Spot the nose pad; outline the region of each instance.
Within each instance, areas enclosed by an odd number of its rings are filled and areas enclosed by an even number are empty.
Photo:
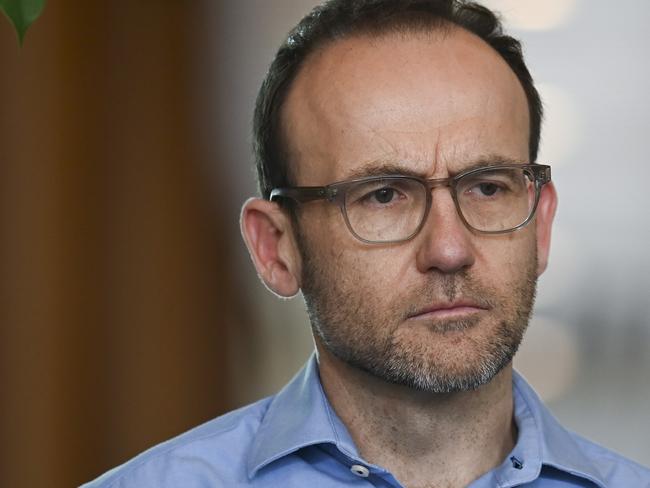
[[[471,231],[465,225],[459,213],[450,186],[441,184],[431,188],[431,203],[429,211],[418,239],[417,266],[422,273],[435,269],[444,273],[451,273],[456,272],[463,268],[471,266],[475,260]]]

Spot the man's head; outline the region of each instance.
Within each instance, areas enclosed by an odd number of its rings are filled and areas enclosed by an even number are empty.
[[[341,39],[354,36],[380,37],[389,33],[445,32],[456,25],[480,37],[500,55],[519,79],[528,101],[530,130],[529,145],[529,161],[536,162],[539,147],[542,115],[542,103],[523,58],[520,43],[515,39],[504,34],[500,22],[493,12],[475,3],[455,0],[331,0],[311,10],[289,34],[273,60],[258,95],[254,119],[254,148],[260,191],[263,198],[268,198],[273,188],[289,186],[296,183],[291,171],[291,156],[288,145],[291,136],[281,122],[282,110],[293,81],[312,54]]]
[[[332,2],[303,22],[313,31],[296,30],[287,43],[288,49],[303,42],[294,36],[322,36],[303,57],[286,82],[271,89],[273,72],[263,86],[256,117],[257,157],[266,160],[260,179],[263,194],[268,197],[269,185],[321,186],[358,177],[393,174],[417,176],[424,179],[451,177],[475,166],[512,162],[522,164],[535,161],[541,112],[536,92],[520,57],[516,42],[500,35],[494,17],[479,7],[439,1],[400,1]],[[323,200],[300,204],[295,215],[275,203],[251,199],[244,208],[241,228],[263,282],[280,295],[289,296],[302,289],[320,353],[390,382],[436,392],[465,390],[481,386],[510,362],[520,342],[532,308],[536,279],[546,265],[555,198],[552,185],[543,186],[534,223],[512,233],[492,235],[475,232],[460,219],[449,187],[432,188],[430,210],[419,233],[407,241],[389,244],[368,244],[352,236],[338,207]],[[476,28],[460,28],[453,18],[460,18]],[[282,158],[285,169],[271,162],[272,158]],[[331,24],[340,17],[342,25]]]

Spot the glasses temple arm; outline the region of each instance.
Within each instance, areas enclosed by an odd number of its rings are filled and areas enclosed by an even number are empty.
[[[279,188],[273,189],[269,197],[269,201],[274,201],[280,198],[288,198],[301,203],[332,198],[326,187],[287,187],[285,188]]]

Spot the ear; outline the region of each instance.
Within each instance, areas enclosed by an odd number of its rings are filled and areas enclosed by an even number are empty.
[[[543,273],[547,266],[550,248],[552,224],[554,219],[558,200],[556,190],[552,181],[542,187],[536,215],[536,228],[537,246],[538,262],[537,275],[539,276]]]
[[[282,297],[291,297],[298,293],[300,286],[300,273],[301,267],[300,256],[294,237],[291,220],[279,207],[276,203],[257,198],[251,198],[244,203],[241,214],[240,224],[242,235],[258,274],[266,286],[273,292]]]

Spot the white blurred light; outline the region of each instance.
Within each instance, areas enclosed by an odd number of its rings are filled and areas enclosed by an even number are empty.
[[[575,290],[579,288],[578,281],[581,275],[580,262],[581,250],[574,234],[565,227],[560,225],[556,222],[552,230],[550,255],[547,268],[539,279],[536,306],[541,307],[566,306],[565,301],[569,298],[575,301]],[[559,205],[562,205],[562,195],[559,194]]]
[[[489,8],[493,9],[502,14],[506,25],[519,29],[530,30],[547,30],[554,29],[566,23],[572,16],[576,8],[577,0],[484,0],[482,3]]]
[[[572,155],[580,145],[581,135],[583,131],[583,125],[579,110],[570,94],[565,90],[557,85],[546,83],[539,83],[537,86],[544,104],[545,115],[542,130],[542,137],[538,162],[552,165],[556,167],[569,162]]]
[[[527,331],[521,347],[515,358],[514,364],[516,369],[523,374],[544,401],[554,400],[563,396],[574,384],[577,377],[579,363],[577,341],[575,335],[566,325],[545,317],[534,316]]]

